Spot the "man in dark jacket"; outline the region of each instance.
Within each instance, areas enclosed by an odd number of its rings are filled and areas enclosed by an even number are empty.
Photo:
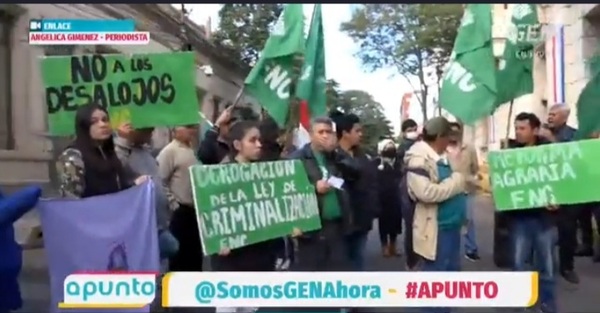
[[[399,144],[398,151],[398,155],[397,159],[402,160],[404,159],[404,155],[409,148],[418,140],[419,135],[417,130],[418,126],[414,120],[410,119],[407,119],[402,122],[401,127],[402,138]]]
[[[378,192],[376,167],[367,154],[362,151],[360,147],[362,136],[362,128],[359,117],[353,114],[344,114],[333,118],[336,126],[336,133],[338,142],[337,151],[346,158],[352,159],[359,167],[361,174],[357,180],[348,183],[346,187],[350,194],[350,198],[354,214],[354,220],[352,232],[347,234],[345,239],[347,255],[352,264],[353,270],[358,271],[364,270],[364,252],[366,244],[368,232],[372,229],[372,221],[380,209]]]
[[[354,160],[337,151],[332,119],[326,117],[318,117],[313,120],[309,131],[311,142],[288,156],[291,159],[297,159],[302,161],[309,180],[315,187],[320,211],[322,227],[319,231],[306,233],[298,239],[298,253],[295,268],[302,271],[321,271],[344,270],[347,263],[343,249],[345,236],[354,232],[355,228],[354,222],[355,216],[347,185],[356,180],[359,173],[358,167]]]
[[[223,111],[214,123],[213,127],[206,132],[204,137],[200,144],[197,154],[198,159],[205,165],[219,164],[229,153],[229,147],[227,143],[226,138],[229,130],[229,126],[233,123],[231,116],[233,105],[223,110]]]
[[[579,284],[579,277],[574,268],[574,259],[577,247],[577,220],[583,206],[579,205],[571,205],[558,212],[560,216],[558,223],[559,265],[559,270],[563,278],[568,282],[575,284]],[[540,135],[550,142],[556,142],[556,143],[573,141],[575,134],[577,130],[567,125],[567,121],[570,114],[569,106],[565,104],[556,104],[550,108],[548,116],[548,124],[540,129]]]
[[[540,308],[542,312],[547,313],[557,312],[556,303],[556,287],[554,270],[555,262],[553,255],[555,244],[555,233],[556,229],[554,221],[557,208],[554,204],[546,207],[511,211],[502,213],[508,218],[513,249],[513,271],[527,271],[529,262],[533,263],[533,270],[539,272],[539,290]],[[517,148],[535,146],[551,143],[544,138],[536,135],[540,127],[540,121],[534,114],[524,112],[517,115],[515,119],[515,128],[516,140],[510,143],[509,148]]]
[[[219,164],[229,153],[229,147],[227,137],[231,125],[238,121],[249,120],[258,121],[258,116],[251,108],[243,106],[236,106],[230,105],[219,115],[212,128],[207,130],[200,144],[197,154],[198,159],[204,164],[208,165],[215,164]]]

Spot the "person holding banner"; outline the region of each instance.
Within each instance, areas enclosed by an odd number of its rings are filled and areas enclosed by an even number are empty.
[[[574,260],[577,248],[577,219],[581,209],[581,205],[578,204],[574,205],[563,205],[561,210],[557,213],[561,216],[558,220],[559,269],[563,278],[568,282],[575,284],[579,284],[579,277],[574,268],[575,265]],[[552,105],[548,114],[547,124],[539,128],[539,135],[549,142],[568,142],[573,141],[577,130],[566,124],[570,114],[570,109],[568,105],[563,103]]]
[[[149,178],[143,175],[136,178],[127,173],[116,155],[108,113],[103,107],[93,104],[88,104],[78,108],[75,118],[75,131],[76,137],[73,143],[64,150],[58,159],[57,168],[59,175],[60,185],[59,189],[62,197],[84,198],[115,193],[126,189],[134,185],[141,184]]]
[[[274,271],[276,260],[280,253],[284,248],[284,242],[280,239],[273,239],[234,249],[230,249],[226,248],[221,250],[215,260],[215,271],[230,271],[251,272]],[[256,122],[250,121],[239,121],[231,125],[228,136],[230,153],[221,163],[248,163],[261,161],[262,153],[259,126]],[[215,308],[217,313],[236,312],[242,313],[249,312],[255,312],[257,308],[245,307],[247,308],[219,308]],[[296,236],[301,234],[300,230],[294,229],[294,233],[290,235]]]
[[[273,271],[275,268],[275,262],[279,254],[283,248],[283,241],[279,239],[274,239],[231,250],[227,249],[222,250],[216,260],[216,265],[215,269],[218,271]],[[220,163],[248,163],[261,161],[262,147],[260,139],[260,133],[258,123],[251,121],[238,121],[231,126],[229,134],[229,145],[231,153]],[[294,235],[298,235],[300,231],[296,231]]]
[[[202,247],[194,205],[189,167],[198,163],[193,145],[198,135],[198,125],[194,125],[178,126],[173,129],[174,138],[159,154],[157,158],[160,176],[169,193],[173,195],[171,199],[171,207],[177,207],[172,216],[169,228],[179,243],[179,249],[169,260],[169,271],[203,271],[203,257]]]
[[[557,312],[556,302],[555,277],[554,271],[556,267],[553,250],[556,242],[555,211],[559,207],[550,204],[546,207],[510,211],[501,213],[508,217],[513,253],[513,271],[525,271],[530,270],[526,263],[532,263],[534,271],[539,272],[539,296],[541,311],[546,313]],[[517,148],[551,144],[545,138],[537,135],[541,122],[533,113],[522,112],[515,117],[515,134],[516,140],[511,142],[508,148]]]
[[[279,141],[280,137],[280,129],[274,119],[267,115],[261,120],[259,127],[261,142],[261,161],[266,161],[264,162],[281,160],[285,151]],[[287,270],[294,259],[294,242],[288,238],[282,238],[282,242],[280,242],[280,253],[276,262],[276,268],[280,270]]]
[[[22,253],[20,244],[15,241],[14,229],[13,224],[26,213],[35,207],[42,193],[41,189],[37,186],[29,186],[10,195],[4,195],[0,190],[0,293],[0,313],[7,313],[11,311],[20,309],[22,305],[22,301],[19,286],[18,278],[22,265]]]
[[[159,240],[159,247],[161,259],[165,259],[174,255],[178,249],[179,243],[171,233],[168,228],[171,212],[177,209],[177,203],[173,201],[172,196],[160,178],[158,165],[148,146],[152,138],[153,128],[133,129],[130,124],[122,124],[118,130],[118,136],[114,138],[116,153],[123,165],[128,171],[137,175],[147,175],[151,177],[157,187],[160,186],[164,188],[157,188],[155,193],[156,199],[156,207],[157,225]]]

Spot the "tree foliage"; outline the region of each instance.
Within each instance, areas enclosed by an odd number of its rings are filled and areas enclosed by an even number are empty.
[[[224,4],[219,13],[220,20],[218,29],[212,36],[213,41],[223,46],[230,48],[236,57],[238,57],[248,65],[253,65],[258,59],[260,52],[263,48],[269,36],[271,27],[275,22],[283,10],[283,4],[272,3],[270,4],[237,4]]]
[[[376,151],[377,143],[384,137],[391,137],[393,134],[393,128],[390,121],[385,117],[382,105],[378,102],[374,100],[372,96],[367,92],[360,90],[348,90],[340,93],[337,106],[335,108],[345,113],[351,113],[355,114],[360,118],[363,129],[363,141],[364,145],[367,149]]]
[[[420,86],[412,86],[421,105],[424,118],[427,119],[427,100],[429,88],[425,74],[426,69],[434,69],[439,83],[443,67],[448,62],[463,12],[463,4],[366,4],[353,12],[352,18],[341,25],[341,30],[350,36],[360,47],[356,56],[362,61],[363,66],[372,71],[384,68],[393,68],[399,74],[408,79],[412,77],[418,78]]]
[[[336,80],[332,79],[328,79],[326,84],[327,106],[328,110],[330,110],[336,107],[339,101],[341,92],[340,89],[339,84]]]

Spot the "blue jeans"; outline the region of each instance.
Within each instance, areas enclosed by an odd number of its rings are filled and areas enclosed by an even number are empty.
[[[179,242],[168,229],[159,231],[159,236],[158,240],[159,248],[160,259],[162,260],[170,257],[174,255],[179,249]]]
[[[458,229],[449,229],[445,230],[439,229],[438,234],[435,260],[422,259],[420,269],[422,271],[461,271],[461,231],[459,227]],[[450,308],[423,308],[423,312],[430,313],[446,313],[451,311]]]
[[[537,218],[517,218],[511,222],[511,237],[513,249],[513,271],[528,271],[527,264],[533,252],[533,270],[538,272],[539,278],[539,300],[548,312],[556,312],[555,285],[555,268],[554,249],[556,241],[555,229],[550,225],[541,219]]]
[[[467,211],[466,209],[467,217],[467,231],[464,237],[464,243],[465,253],[477,253],[478,249],[475,232],[473,205],[474,203],[474,197],[470,196],[468,200]]]
[[[351,270],[356,271],[364,271],[364,257],[367,238],[368,233],[364,232],[357,232],[346,236],[345,237],[346,254],[351,266]]]

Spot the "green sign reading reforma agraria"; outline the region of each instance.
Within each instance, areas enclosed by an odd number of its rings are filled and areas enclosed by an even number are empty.
[[[302,231],[316,230],[321,227],[317,200],[314,188],[309,182],[305,171],[301,162],[296,160],[269,162],[237,163],[214,165],[197,165],[190,168],[196,210],[205,255],[217,253],[224,248],[233,249],[264,241],[289,235],[297,228]]]
[[[510,149],[490,152],[488,158],[493,197],[497,210],[502,211],[545,207],[550,205],[573,204],[600,201],[600,195],[597,184],[600,180],[600,169],[597,165],[597,159],[600,154],[600,140],[586,140],[574,142],[551,144],[527,148]]]
[[[108,110],[112,126],[116,127],[123,123],[130,123],[136,128],[185,125],[199,123],[195,73],[196,69],[193,53],[187,52],[126,55],[119,54],[97,55],[80,55],[53,57],[44,57],[41,62],[41,70],[48,116],[49,132],[53,135],[66,136],[74,133],[74,117],[78,107],[91,103],[100,105]]]

